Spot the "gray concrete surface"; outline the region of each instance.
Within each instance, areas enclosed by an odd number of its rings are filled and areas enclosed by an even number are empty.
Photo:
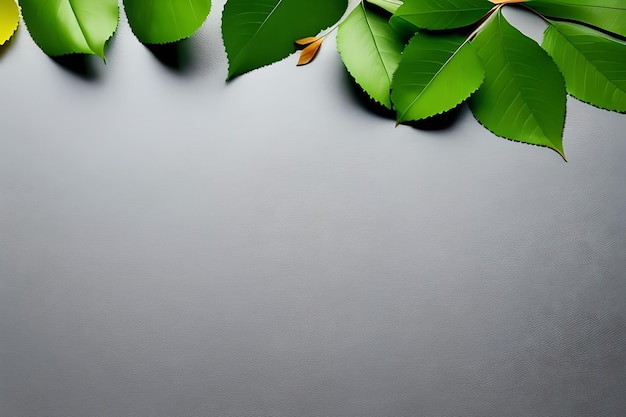
[[[481,127],[464,107],[451,128],[427,131],[401,126],[366,109],[353,92],[331,38],[313,65],[296,69],[296,56],[226,83],[226,59],[219,34],[220,2],[197,36],[182,45],[177,69],[161,51],[156,55],[135,40],[123,16],[105,65],[93,59],[77,74],[77,63],[60,65],[37,50],[23,25],[0,59],[0,417],[203,417],[626,416],[626,117],[569,99],[565,136],[566,164],[554,152],[498,139]],[[522,14],[511,14],[529,30],[537,30]]]

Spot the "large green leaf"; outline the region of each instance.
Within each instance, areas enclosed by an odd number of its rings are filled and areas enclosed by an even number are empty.
[[[433,35],[425,33],[418,33],[410,41],[404,51],[399,65],[393,78],[391,99],[397,111],[397,121],[419,120],[452,109],[466,99],[479,88],[484,78],[484,68],[472,45],[466,41],[466,37],[454,34],[446,35]]]
[[[500,9],[491,16],[472,42],[484,63],[486,72],[484,83],[470,100],[470,107],[477,120],[497,135],[518,141],[552,148],[564,157],[562,139],[565,115],[566,95],[565,83],[556,64],[541,47],[521,33],[507,22]]]
[[[582,22],[618,34],[622,36],[626,36],[626,0],[527,0],[525,4],[530,7],[546,16]]]
[[[51,56],[56,56],[73,53],[95,54],[103,58],[105,45],[117,28],[118,18],[118,0],[20,0],[23,18],[33,39],[45,53]]]
[[[210,12],[211,0],[124,0],[125,11],[132,29],[135,34],[140,41],[147,44],[159,44],[173,42],[192,36],[202,25]]]
[[[283,58],[295,51],[294,40],[317,34],[320,30],[333,24],[343,15],[347,6],[347,0],[228,0],[223,10],[222,23],[222,32],[229,63],[228,79],[245,72],[270,64]]]
[[[19,10],[15,0],[0,0],[0,45],[4,44],[8,40],[9,40],[17,28],[19,21]]]
[[[373,4],[393,14],[403,3],[401,0],[367,0],[368,3]]]
[[[622,112],[626,112],[626,43],[619,41],[604,34],[587,27],[575,24],[559,22],[552,22],[545,32],[542,45],[556,62],[565,78],[567,90],[571,95],[583,101],[605,109]]]
[[[391,19],[391,23],[394,27],[403,25],[402,21],[407,22],[417,28],[436,30],[457,28],[467,26],[476,22],[482,18],[494,5],[488,0],[405,0],[402,6],[396,11]]]
[[[364,3],[360,3],[339,26],[337,36],[337,47],[345,66],[357,83],[375,100],[391,109],[390,90],[393,75],[399,63],[404,44],[399,36],[389,25],[384,17],[367,8]]]

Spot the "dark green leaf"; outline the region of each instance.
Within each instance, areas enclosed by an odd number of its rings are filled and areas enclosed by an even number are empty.
[[[567,90],[571,95],[583,101],[605,109],[626,112],[626,44],[590,28],[575,24],[559,22],[552,22],[544,34],[543,46],[556,62],[565,78]]]
[[[118,18],[119,13],[117,0],[20,0],[23,18],[33,39],[46,54],[53,56],[75,53],[94,54],[104,58],[104,51],[105,45],[117,28]]]
[[[360,3],[339,26],[337,37],[337,48],[347,69],[358,84],[375,100],[391,109],[390,90],[393,75],[398,65],[404,44],[399,36],[389,25],[385,18],[373,11],[366,8],[364,4]]]
[[[228,78],[270,64],[287,56],[295,51],[294,40],[317,34],[320,30],[333,24],[341,17],[347,6],[347,0],[228,0],[224,8],[222,20],[222,34],[229,62]]]
[[[546,16],[578,21],[618,34],[622,36],[626,36],[626,0],[528,0],[525,4]]]
[[[495,5],[488,0],[405,0],[402,6],[398,8],[391,20],[392,26],[401,26],[400,19],[418,28],[436,30],[457,28],[467,26],[476,22],[482,18]]]
[[[478,89],[484,78],[484,68],[472,45],[462,36],[452,34],[445,36],[420,33],[412,38],[404,51],[399,65],[394,75],[392,86],[392,100],[397,112],[397,119],[398,123],[410,120],[418,120],[438,114],[454,108]]]
[[[209,14],[211,6],[211,0],[124,0],[125,11],[130,25],[134,33],[141,42],[148,44],[158,44],[174,42],[192,36],[201,26]]]
[[[564,157],[562,139],[565,115],[566,96],[565,83],[556,64],[541,47],[521,33],[507,22],[499,9],[489,19],[473,41],[475,47],[485,66],[486,74],[483,86],[471,97],[470,104],[473,113],[479,122],[497,135],[518,141],[552,148]]]

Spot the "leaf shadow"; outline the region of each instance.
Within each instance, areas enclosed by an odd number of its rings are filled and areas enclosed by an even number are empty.
[[[55,63],[64,69],[82,79],[86,81],[93,81],[98,79],[99,75],[95,68],[94,59],[100,59],[98,57],[82,54],[70,54],[68,55],[56,56],[51,58]]]
[[[396,111],[386,108],[386,107],[372,99],[358,84],[347,71],[344,71],[346,88],[352,97],[357,102],[368,111],[381,117],[387,119],[396,120]],[[455,122],[459,119],[463,106],[463,102],[454,108],[446,112],[417,121],[404,122],[403,124],[421,130],[430,131],[445,130],[451,128]]]
[[[4,44],[0,45],[0,59],[2,59],[7,52],[11,47],[16,37],[17,33],[13,34]]]
[[[369,96],[354,79],[344,68],[343,72],[344,76],[344,82],[345,88],[354,101],[358,102],[360,105],[368,111],[383,118],[388,119],[395,120],[395,111],[387,108],[383,105],[370,98]]]
[[[173,72],[181,75],[190,72],[194,66],[192,48],[192,42],[190,37],[173,43],[157,44],[143,44],[162,65]]]
[[[417,121],[404,122],[403,124],[420,130],[431,131],[446,130],[451,128],[459,118],[463,107],[463,102],[454,108],[445,112]]]

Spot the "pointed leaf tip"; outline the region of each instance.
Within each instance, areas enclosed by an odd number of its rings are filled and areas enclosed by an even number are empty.
[[[465,100],[478,89],[484,80],[485,70],[472,45],[462,36],[454,34],[442,35],[434,35],[421,31],[411,39],[404,51],[399,65],[393,77],[391,98],[397,113],[397,122],[414,121],[437,115],[452,109]]]
[[[50,0],[46,1],[36,0],[20,0],[22,14],[28,30],[36,44],[49,56],[56,56],[77,53],[96,55],[104,59],[104,53],[106,44],[117,28],[119,13],[118,0]]]
[[[286,57],[295,51],[294,39],[300,39],[330,26],[339,20],[347,8],[347,0],[314,0],[309,1],[297,0],[227,0],[222,15],[222,35],[228,60],[228,79],[252,70],[271,64]]]
[[[297,66],[305,65],[311,62],[316,56],[325,38],[323,37],[318,39],[311,43],[307,46],[301,51],[299,59],[297,63]]]
[[[496,135],[517,141],[551,148],[563,156],[562,138],[565,118],[566,95],[565,82],[556,64],[541,47],[508,23],[500,10],[491,16],[472,42],[485,66],[485,82],[470,99],[470,107],[476,119]]]

